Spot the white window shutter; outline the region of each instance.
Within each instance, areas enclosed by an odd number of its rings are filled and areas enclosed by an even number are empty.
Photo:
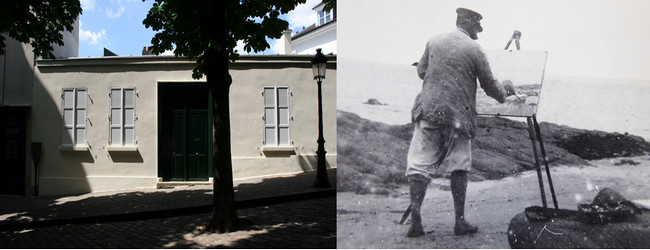
[[[124,122],[123,126],[124,130],[124,146],[131,146],[135,145],[135,115],[136,95],[135,88],[124,88],[124,105],[123,109],[124,113],[124,117],[123,118]]]
[[[74,127],[75,122],[74,117],[74,89],[62,89],[62,113],[63,117],[62,122],[62,129],[61,144],[65,146],[72,146],[73,143]]]
[[[109,121],[110,125],[110,133],[109,138],[111,146],[122,146],[122,121],[123,123],[122,114],[122,88],[110,88],[110,117]]]
[[[74,89],[64,89],[63,92],[63,107],[67,109],[69,108],[72,109],[74,104]]]
[[[76,145],[81,146],[86,144],[86,127],[87,93],[87,89],[76,89],[76,110],[75,121],[76,119],[75,127],[76,133],[75,135]]]
[[[135,88],[111,88],[110,101],[111,105],[110,122],[110,146],[131,146],[135,145],[135,116],[136,93]]]
[[[288,87],[264,87],[264,145],[269,146],[290,146],[290,108],[289,104],[290,100],[290,93]]]
[[[61,142],[62,146],[81,146],[86,145],[86,132],[87,100],[87,89],[79,89],[71,88],[62,90],[62,131]]]
[[[290,146],[289,121],[290,116],[289,111],[289,91],[288,87],[278,87],[277,89],[278,103],[277,101],[278,119],[278,125],[277,123],[279,140],[278,145],[285,146]]]
[[[276,136],[276,120],[275,91],[275,87],[264,87],[263,97],[264,109],[264,145],[277,145]]]

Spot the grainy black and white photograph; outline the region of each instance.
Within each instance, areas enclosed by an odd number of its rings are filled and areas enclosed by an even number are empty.
[[[355,0],[338,2],[337,113],[337,248],[642,248],[650,246],[650,130],[650,74],[648,70],[650,63],[650,4],[646,1],[576,1],[424,1]]]

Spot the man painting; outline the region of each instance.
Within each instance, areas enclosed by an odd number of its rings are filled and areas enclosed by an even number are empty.
[[[412,221],[406,237],[418,237],[423,235],[420,210],[430,178],[451,177],[451,190],[455,211],[455,219],[454,234],[459,235],[472,234],[477,232],[478,228],[468,223],[464,217],[464,208],[467,183],[467,175],[471,167],[471,146],[476,127],[476,80],[478,79],[486,94],[504,104],[506,97],[515,93],[512,84],[500,84],[494,79],[485,54],[474,40],[478,39],[477,34],[483,30],[480,24],[481,15],[471,10],[457,8],[457,29],[452,32],[435,36],[428,41],[424,53],[417,66],[418,75],[423,81],[423,87],[416,99],[412,112],[412,120],[415,124],[413,136],[408,153],[406,174],[410,187]]]

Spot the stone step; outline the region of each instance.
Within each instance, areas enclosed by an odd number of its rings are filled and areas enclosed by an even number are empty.
[[[157,184],[157,188],[160,189],[167,189],[179,187],[197,186],[200,185],[212,185],[213,183],[213,178],[209,178],[209,180],[207,181],[162,181],[162,179],[159,179]]]

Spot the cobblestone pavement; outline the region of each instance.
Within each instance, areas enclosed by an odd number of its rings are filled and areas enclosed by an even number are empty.
[[[141,189],[91,193],[77,195],[26,197],[0,197],[0,230],[13,229],[16,224],[20,225],[33,222],[43,222],[72,219],[82,219],[100,216],[125,215],[175,210],[174,215],[183,209],[201,207],[211,209],[213,193],[211,184],[200,186],[184,186],[168,189],[145,188]],[[274,200],[284,197],[283,202],[297,195],[303,194],[310,198],[310,194],[335,191],[336,181],[336,169],[328,169],[328,175],[332,188],[312,188],[316,173],[312,172],[277,176],[258,177],[235,181],[235,198],[237,202],[243,202],[252,201],[253,205],[261,199]],[[205,209],[198,212],[194,209],[194,213],[202,213]],[[249,207],[252,202],[248,202],[249,206],[240,206],[244,208]]]
[[[38,227],[32,229],[0,232],[0,248],[336,248],[336,196],[306,200],[238,210],[239,217],[249,220],[254,224],[245,230],[226,234],[214,234],[202,232],[196,228],[208,221],[210,214],[200,214],[160,219],[138,220],[134,221],[68,225],[47,227]]]

